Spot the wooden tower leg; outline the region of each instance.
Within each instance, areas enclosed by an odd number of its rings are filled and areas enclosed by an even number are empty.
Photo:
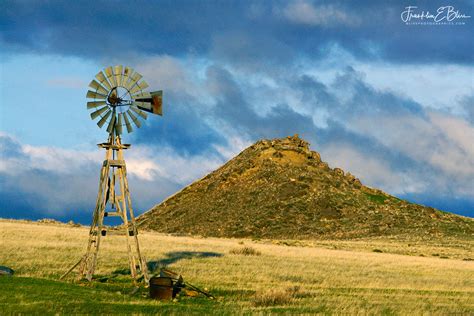
[[[120,197],[120,203],[121,215],[124,225],[123,224],[125,235],[126,241],[129,260],[130,270],[131,274],[134,279],[137,279],[137,274],[135,257],[132,250],[130,243],[130,237],[128,227],[128,214],[127,205],[125,201],[124,192],[124,188],[122,170],[123,167],[119,167],[116,173],[117,178],[118,177],[121,194]]]
[[[90,282],[94,273],[97,262],[97,258],[101,240],[102,232],[104,227],[103,223],[105,208],[107,202],[107,198],[109,186],[109,171],[110,171],[108,163],[106,163],[106,176],[104,180],[104,184],[102,193],[102,199],[97,210],[97,223],[91,237],[93,238],[95,237],[96,242],[94,243],[95,247],[92,247],[92,251],[87,255],[92,256],[92,261],[86,275],[86,277]]]
[[[86,277],[90,281],[94,273],[97,260],[97,256],[101,239],[101,234],[103,227],[103,221],[105,206],[107,202],[107,194],[109,187],[109,166],[106,160],[101,170],[101,174],[98,195],[96,205],[94,212],[93,219],[89,233],[88,247],[80,269],[80,273],[81,277]]]
[[[128,227],[129,235],[133,233],[133,241],[135,253],[137,258],[139,267],[146,282],[148,283],[149,279],[148,273],[147,264],[143,256],[141,255],[138,238],[138,231],[136,225],[130,194],[129,192],[128,181],[126,177],[126,168],[125,165],[122,169],[123,183],[124,191],[124,195],[127,202],[128,209],[130,217],[130,221]]]

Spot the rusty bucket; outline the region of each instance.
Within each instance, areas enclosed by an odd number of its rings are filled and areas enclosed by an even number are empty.
[[[171,300],[173,297],[173,281],[171,278],[167,277],[152,277],[149,281],[149,285],[150,297],[156,299],[167,300]]]

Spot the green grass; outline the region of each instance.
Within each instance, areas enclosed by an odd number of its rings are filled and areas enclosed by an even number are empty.
[[[213,300],[202,297],[178,297],[173,301],[159,301],[148,298],[148,290],[142,287],[138,292],[132,294],[134,289],[128,278],[114,283],[72,283],[40,278],[24,277],[1,277],[0,282],[0,314],[61,314],[65,315],[76,314],[152,314],[175,315],[207,315],[211,314],[226,315],[242,314],[242,310],[237,301],[244,301],[256,306],[253,312],[278,313],[327,313],[331,311],[324,304],[315,306],[300,306],[298,301],[286,301],[271,301],[272,297],[266,299],[272,303],[262,304],[262,308],[258,308],[262,300],[254,291],[230,290],[224,290],[214,289],[213,294],[218,298]]]
[[[145,288],[131,296],[133,288],[129,280],[120,283],[110,284],[94,283],[75,284],[45,279],[26,277],[0,277],[0,315],[17,313],[28,314],[49,314],[53,313],[68,314],[98,314],[169,314],[173,313],[194,314],[208,314],[218,306],[223,307],[222,303],[204,298],[179,298],[177,302],[169,301],[165,302],[153,300],[146,297],[147,293]]]
[[[384,204],[387,197],[383,195],[375,194],[369,194],[371,193],[364,192],[364,193],[368,198],[371,201],[380,204]]]

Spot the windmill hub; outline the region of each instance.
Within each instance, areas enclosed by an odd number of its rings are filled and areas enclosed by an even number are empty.
[[[123,99],[122,98],[117,95],[119,95],[119,91],[116,91],[120,88],[116,87],[112,89],[107,98],[107,104],[111,106],[115,106],[120,105],[123,101]]]

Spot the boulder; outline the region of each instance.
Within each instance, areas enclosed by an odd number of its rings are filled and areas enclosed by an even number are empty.
[[[344,171],[340,168],[335,168],[333,169],[335,174],[342,176],[344,176]]]
[[[14,270],[8,267],[4,266],[0,266],[0,276],[13,276],[14,272]]]

